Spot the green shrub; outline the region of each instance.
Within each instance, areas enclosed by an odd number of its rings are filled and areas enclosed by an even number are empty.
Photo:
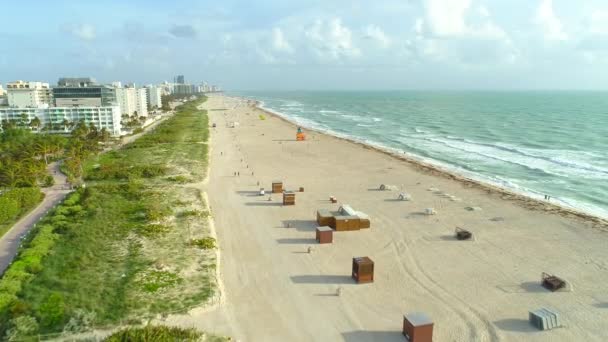
[[[10,326],[6,333],[5,337],[7,341],[39,341],[37,335],[39,331],[39,327],[38,323],[34,317],[28,316],[20,316],[10,320],[9,325]]]
[[[206,250],[213,249],[216,247],[216,241],[214,238],[210,237],[204,237],[206,238],[198,239],[193,239],[190,241],[190,245]]]
[[[179,175],[177,176],[168,177],[167,180],[173,182],[180,184],[185,184],[193,182],[191,181],[193,180],[185,176]]]
[[[207,211],[193,210],[188,210],[180,213],[180,217],[194,217],[203,218],[208,217],[209,213]]]
[[[82,309],[76,309],[66,325],[64,326],[63,331],[65,333],[80,333],[92,330],[96,318],[96,314]]]
[[[63,205],[70,206],[76,205],[76,204],[80,202],[81,196],[80,192],[76,192],[72,194],[65,200],[64,199]],[[93,190],[87,188],[84,192],[85,194]]]
[[[147,326],[138,328],[132,327],[123,329],[114,333],[105,339],[104,342],[123,342],[127,341],[132,342],[163,341],[181,341],[188,342],[201,340],[202,334],[194,329],[180,328],[176,327],[158,326],[149,325]]]
[[[14,222],[18,217],[26,213],[38,204],[42,199],[44,195],[40,191],[38,188],[33,187],[31,188],[16,188],[0,194],[0,226]]]
[[[46,327],[51,327],[59,325],[63,322],[64,316],[64,301],[63,297],[60,293],[54,292],[47,299],[40,307],[38,311],[41,321],[42,325]]]
[[[13,317],[17,317],[22,315],[26,313],[30,310],[31,306],[28,303],[21,300],[15,300],[10,310],[11,313]]]
[[[191,204],[192,203],[191,201],[177,200],[172,203],[176,206],[186,206]]]
[[[43,186],[46,187],[50,187],[54,185],[55,183],[53,176],[49,175],[48,175],[44,177]]]
[[[138,281],[139,286],[145,291],[151,293],[156,292],[160,289],[170,287],[182,281],[182,280],[177,274],[166,271],[159,271],[153,270],[145,273],[141,275]]]
[[[165,225],[159,224],[146,224],[148,225],[143,225],[138,227],[136,231],[139,235],[150,238],[155,238],[161,236],[165,234],[171,230],[171,227]]]
[[[146,208],[146,217],[149,222],[157,222],[162,220],[170,215],[171,215],[172,211],[170,208],[162,206],[162,205],[158,203],[154,203],[149,206],[151,207]]]
[[[16,199],[5,196],[0,196],[0,224],[10,221],[15,219],[19,213],[21,208],[20,203]]]
[[[135,134],[143,133],[144,131],[144,129],[140,127],[138,127],[134,129],[132,133]]]

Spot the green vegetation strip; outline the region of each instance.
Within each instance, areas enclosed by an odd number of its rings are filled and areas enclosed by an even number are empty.
[[[127,328],[119,331],[106,338],[103,342],[121,342],[125,341],[134,342],[163,341],[182,341],[186,342],[197,341],[220,342],[231,341],[230,338],[221,337],[205,334],[192,329],[186,329],[174,327],[156,326],[149,325],[141,328]]]
[[[44,199],[44,194],[36,187],[30,187],[28,188],[16,188],[0,193],[0,237],[4,235],[13,225],[20,218],[37,206]]]
[[[177,113],[154,130],[120,150],[88,158],[83,163],[83,174],[86,185],[71,195],[37,225],[12,265],[0,281],[0,327],[5,337],[15,339],[39,334],[83,332],[95,327],[106,327],[118,324],[138,324],[147,319],[162,314],[185,311],[210,300],[215,292],[215,244],[210,240],[207,222],[208,209],[202,199],[200,185],[206,174],[207,158],[208,120],[205,112],[195,108],[204,100],[197,100],[178,107]]]

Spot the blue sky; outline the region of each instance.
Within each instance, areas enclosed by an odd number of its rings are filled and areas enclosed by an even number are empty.
[[[117,80],[141,84],[170,80],[177,74],[184,74],[190,82],[210,81],[234,90],[302,89],[608,89],[608,0],[432,0],[322,1],[272,0],[250,1],[139,0],[69,1],[65,0],[45,1],[24,0],[7,2],[2,5],[3,23],[0,27],[0,82],[4,83],[18,79],[55,82],[61,76],[92,76],[103,82]]]

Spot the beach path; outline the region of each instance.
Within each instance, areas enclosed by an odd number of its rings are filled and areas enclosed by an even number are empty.
[[[12,261],[18,250],[21,243],[21,239],[33,226],[37,221],[41,218],[51,209],[61,202],[65,197],[71,191],[66,183],[67,178],[60,170],[58,162],[53,162],[47,166],[48,173],[54,177],[54,185],[50,187],[41,189],[45,196],[41,203],[17,222],[13,226],[9,231],[0,238],[0,274],[3,274]]]

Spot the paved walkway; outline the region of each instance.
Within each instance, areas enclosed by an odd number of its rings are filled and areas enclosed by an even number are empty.
[[[48,165],[47,169],[50,175],[51,173],[55,181],[53,187],[41,189],[45,193],[45,197],[41,203],[27,215],[23,217],[7,232],[0,239],[0,274],[3,274],[12,261],[18,250],[21,243],[21,239],[34,225],[42,217],[52,208],[62,201],[71,190],[67,190],[66,183],[67,178],[59,169],[59,164],[56,162]]]

